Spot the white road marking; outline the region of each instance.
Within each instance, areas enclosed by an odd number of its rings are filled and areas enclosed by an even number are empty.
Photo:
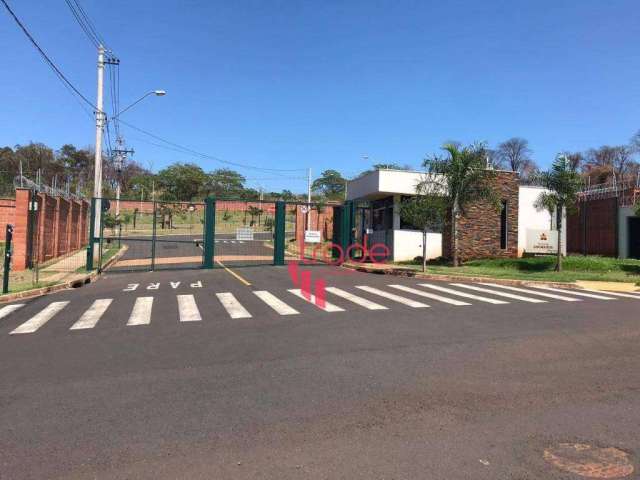
[[[414,308],[424,308],[429,307],[429,305],[404,297],[369,286],[356,286],[356,288],[360,289],[369,293],[381,296],[388,299],[408,306]]]
[[[483,283],[481,282],[478,284],[496,288],[506,289],[518,292],[531,294],[554,299],[570,302],[578,302],[582,301],[581,299],[564,296],[550,293],[539,292],[534,290],[516,287],[511,286],[494,284],[488,283]]]
[[[19,309],[25,305],[23,304],[15,304],[11,305],[8,305],[4,307],[0,308],[0,319],[1,319],[7,316],[13,312],[18,310]]]
[[[152,308],[154,297],[138,297],[135,303],[132,311],[127,323],[128,326],[141,325],[146,325],[150,324],[151,320],[151,316]]]
[[[455,295],[480,301],[493,304],[508,304],[509,302],[501,300],[494,299],[459,291],[445,287],[422,283],[418,285],[421,286],[432,289]]]
[[[299,312],[269,292],[267,291],[254,291],[253,293],[270,307],[274,310],[281,315],[292,315],[299,314]]]
[[[337,296],[345,299],[370,310],[384,310],[388,309],[387,307],[376,303],[366,299],[362,297],[357,296],[339,288],[333,287],[327,287],[326,291],[331,293]]]
[[[465,302],[458,300],[452,299],[435,294],[423,291],[402,285],[391,284],[393,285],[388,285],[389,287],[404,291],[408,293],[435,300],[450,304],[457,306],[468,306],[472,304]]]
[[[215,294],[225,309],[232,319],[245,318],[251,318],[252,316],[239,302],[232,293],[228,292],[224,292]]]
[[[70,327],[70,330],[90,329],[95,327],[95,326],[112,302],[114,299],[99,299],[94,301],[90,308]]]
[[[631,298],[635,299],[640,300],[640,295],[631,293],[612,292],[608,291],[603,291],[588,289],[583,289],[583,291],[594,293],[602,293],[606,295],[619,296],[617,297]]]
[[[571,295],[575,295],[580,296],[597,299],[604,300],[616,300],[615,298],[603,296],[604,295],[598,295],[589,293],[585,293],[581,291],[557,288],[538,286],[533,286],[533,288],[555,292],[559,292]]]
[[[200,312],[195,301],[194,295],[177,295],[178,306],[179,312],[179,318],[180,322],[188,322],[201,321],[202,319]]]
[[[451,283],[450,285],[461,288],[463,288],[481,292],[486,293],[497,296],[518,300],[530,303],[547,303],[547,300],[538,299],[538,298],[527,297],[515,294],[505,292],[497,291],[486,288],[465,284],[459,283]]]
[[[58,302],[53,302],[30,319],[9,333],[12,334],[17,334],[32,333],[36,331],[51,319],[55,315],[70,303],[69,301],[62,301]]]
[[[344,311],[344,309],[326,301],[325,302],[324,308],[318,305],[317,306],[315,295],[311,294],[308,300],[302,293],[301,289],[290,289],[289,292],[306,301],[315,305],[319,308],[327,312],[337,312]]]

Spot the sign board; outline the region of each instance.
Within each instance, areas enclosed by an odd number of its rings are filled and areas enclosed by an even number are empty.
[[[304,242],[307,243],[320,243],[321,241],[321,232],[319,231],[309,230],[305,230]]]
[[[253,228],[247,227],[236,228],[236,240],[249,241],[255,240],[254,239],[254,233]]]
[[[527,229],[526,232],[526,246],[525,250],[527,253],[548,254],[556,254],[558,249],[558,234],[557,230],[549,230]]]

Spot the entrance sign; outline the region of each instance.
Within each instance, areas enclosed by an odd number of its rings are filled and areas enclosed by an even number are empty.
[[[526,232],[526,247],[525,251],[528,253],[549,254],[555,254],[558,250],[558,234],[557,230],[549,230],[527,229]]]
[[[320,243],[321,241],[321,231],[307,230],[306,229],[304,239],[305,243]]]
[[[253,228],[247,227],[241,227],[236,229],[236,240],[249,241],[255,240],[254,239],[254,233]]]

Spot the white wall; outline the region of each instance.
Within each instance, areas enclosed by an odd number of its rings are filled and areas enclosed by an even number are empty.
[[[422,245],[423,235],[421,231],[413,230],[393,230],[393,261],[405,261],[412,260],[418,256],[422,256]],[[442,256],[442,235],[439,233],[427,233],[427,259],[434,259]]]
[[[415,195],[417,185],[425,179],[425,172],[385,169],[370,172],[348,182],[347,187],[347,200],[362,199],[373,199],[395,194],[400,195]]]
[[[542,187],[521,185],[519,189],[518,237],[518,256],[522,256],[525,252],[527,229],[549,230],[552,229],[552,223],[551,215],[546,210],[538,211],[534,205],[537,199],[541,193],[547,190]],[[566,254],[566,214],[563,221],[562,249],[565,256]],[[554,230],[556,225],[553,225]]]

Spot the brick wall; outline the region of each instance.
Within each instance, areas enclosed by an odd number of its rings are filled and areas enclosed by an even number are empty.
[[[4,239],[5,228],[7,224],[13,224],[15,215],[15,199],[6,199],[0,198],[0,232],[1,240],[5,240]]]
[[[496,206],[486,201],[481,201],[467,206],[465,214],[461,216],[458,222],[459,256],[461,261],[481,258],[504,257],[517,257],[518,229],[518,214],[519,184],[516,172],[505,172],[499,171],[492,182],[499,199],[507,202],[507,249],[501,249],[500,235],[501,229],[501,215]],[[443,257],[452,258],[451,227],[449,221],[445,226],[442,238],[443,242]]]
[[[617,226],[618,212],[618,198],[599,199],[580,202],[576,211],[570,212],[567,218],[567,253],[573,253],[612,256],[617,256],[618,252]]]
[[[333,236],[333,206],[329,205],[325,205],[320,213],[313,207],[309,213],[310,217],[310,230],[320,230],[322,241],[332,240]],[[304,240],[304,232],[306,228],[306,219],[307,215],[303,211],[303,205],[294,205],[296,222],[295,237],[297,242],[300,242]],[[288,210],[292,209],[292,205],[287,205]]]
[[[17,271],[23,270],[29,266],[30,259],[42,263],[70,253],[87,245],[88,237],[88,224],[89,204],[85,201],[68,200],[60,197],[53,197],[42,193],[36,194],[37,210],[37,216],[32,225],[35,230],[32,235],[33,256],[29,250],[29,239],[31,235],[29,217],[29,209],[31,197],[31,191],[27,189],[16,189],[13,269]]]

